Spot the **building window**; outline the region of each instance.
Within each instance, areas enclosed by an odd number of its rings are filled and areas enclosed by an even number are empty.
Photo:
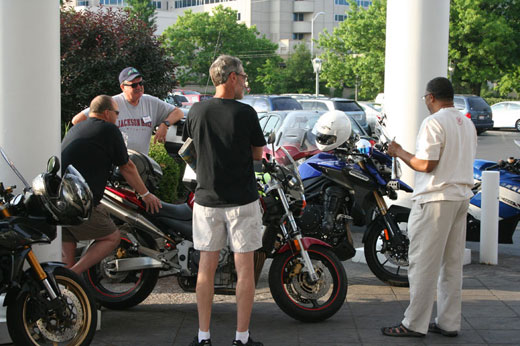
[[[89,6],[89,2],[88,0],[86,1],[80,1],[78,0],[76,6]]]
[[[372,1],[370,0],[356,0],[357,5],[361,7],[369,7],[372,3]],[[348,2],[348,0],[335,0],[335,4],[338,5],[349,5]]]
[[[161,1],[151,1],[152,6],[153,6],[157,9],[161,9]]]
[[[293,40],[303,40],[304,36],[304,33],[293,33]]]
[[[338,22],[342,22],[346,20],[347,19],[347,15],[346,14],[344,15],[340,15],[336,14],[335,17],[335,21]]]
[[[183,8],[187,7],[200,6],[206,4],[223,3],[221,2],[237,1],[235,0],[175,0],[174,5],[175,8]]]
[[[101,0],[99,1],[100,5],[113,5],[126,6],[128,5],[126,1],[127,0]]]
[[[293,13],[293,19],[295,22],[299,22],[304,21],[304,14],[302,13]]]
[[[241,19],[241,15],[238,11],[237,16],[237,21],[240,21]]]

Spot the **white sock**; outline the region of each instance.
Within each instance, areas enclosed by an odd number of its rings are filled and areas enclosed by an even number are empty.
[[[240,332],[236,331],[236,335],[235,340],[240,341],[244,344],[246,344],[248,342],[249,336],[249,332],[248,330],[244,332]]]
[[[210,338],[210,331],[204,332],[199,329],[198,335],[198,339],[199,343],[203,341],[204,340],[209,340]]]

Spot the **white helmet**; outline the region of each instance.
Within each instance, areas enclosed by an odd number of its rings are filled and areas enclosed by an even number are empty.
[[[347,141],[351,134],[351,123],[349,118],[344,112],[336,110],[325,112],[318,120],[313,131],[316,135],[316,144],[319,150],[324,151],[329,151],[338,147]]]

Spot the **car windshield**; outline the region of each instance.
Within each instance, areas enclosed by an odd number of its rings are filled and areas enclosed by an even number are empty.
[[[335,109],[345,112],[360,111],[362,111],[362,109],[356,102],[352,101],[334,101],[335,107]]]
[[[294,99],[290,97],[281,97],[279,98],[273,98],[272,101],[272,110],[301,110],[303,109],[300,103]]]

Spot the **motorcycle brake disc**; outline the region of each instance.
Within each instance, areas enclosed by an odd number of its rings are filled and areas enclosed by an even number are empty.
[[[291,281],[292,286],[297,293],[304,298],[311,300],[315,300],[320,298],[324,296],[329,290],[332,284],[332,278],[330,274],[321,262],[317,262],[313,261],[313,265],[315,270],[318,275],[318,280],[314,282],[309,281],[308,272],[304,271],[300,272],[300,274],[292,278]]]
[[[80,329],[83,321],[83,308],[78,298],[69,290],[65,288],[61,288],[62,297],[65,301],[68,309],[67,319],[64,320],[58,316],[55,310],[52,315],[46,318],[39,319],[36,323],[41,334],[47,339],[54,342],[65,342],[74,338]]]

